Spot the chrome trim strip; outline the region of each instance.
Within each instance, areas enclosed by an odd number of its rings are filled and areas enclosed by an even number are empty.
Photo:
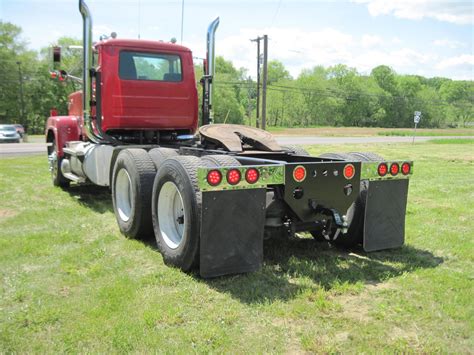
[[[259,188],[264,188],[270,185],[285,184],[285,169],[284,165],[265,165],[255,166],[251,166],[225,167],[215,167],[211,168],[203,167],[198,168],[198,183],[200,191],[210,191],[233,190]],[[222,182],[216,186],[211,186],[207,181],[207,173],[212,170],[219,170],[222,174]],[[226,180],[227,172],[231,169],[237,169],[241,172],[242,180],[236,185],[229,184]],[[249,184],[245,179],[245,171],[250,168],[255,168],[260,172],[259,180],[253,184]]]

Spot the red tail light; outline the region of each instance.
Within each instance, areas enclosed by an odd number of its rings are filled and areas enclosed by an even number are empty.
[[[245,178],[246,180],[249,184],[253,184],[257,182],[259,178],[259,172],[257,169],[253,168],[249,168],[246,172],[245,174]]]
[[[398,174],[400,170],[400,167],[398,163],[392,163],[390,167],[390,172],[392,176],[394,176]]]
[[[207,177],[207,182],[212,186],[216,186],[220,184],[222,180],[222,175],[220,171],[218,170],[212,170],[208,172]]]
[[[386,163],[380,163],[378,166],[378,172],[379,176],[383,177],[384,176],[388,173],[388,167]]]
[[[355,173],[355,168],[353,164],[349,164],[345,165],[343,172],[345,178],[348,179],[352,179],[354,177]]]
[[[403,175],[408,175],[410,173],[411,169],[411,167],[409,163],[406,162],[402,164],[401,169]]]
[[[238,184],[241,180],[241,174],[239,170],[237,169],[230,169],[227,174],[227,180],[229,184],[234,185]]]
[[[50,71],[50,76],[52,79],[56,79],[58,74],[56,71],[52,71],[51,73]]]
[[[306,169],[302,166],[297,166],[293,171],[293,176],[294,180],[298,182],[302,182],[305,179],[306,175]]]

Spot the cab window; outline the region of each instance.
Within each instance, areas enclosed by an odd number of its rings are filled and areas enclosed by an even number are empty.
[[[128,51],[121,51],[119,59],[119,75],[121,79],[128,80],[162,81],[167,82],[178,82],[182,80],[181,61],[179,55],[167,54],[147,53]]]

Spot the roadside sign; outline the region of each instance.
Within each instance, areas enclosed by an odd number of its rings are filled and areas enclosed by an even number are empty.
[[[415,111],[414,114],[414,123],[417,124],[420,122],[421,118],[421,112],[419,111]]]
[[[415,111],[414,114],[414,124],[415,124],[413,133],[413,137],[412,144],[414,143],[415,139],[416,131],[418,123],[420,122],[422,113],[419,111]]]

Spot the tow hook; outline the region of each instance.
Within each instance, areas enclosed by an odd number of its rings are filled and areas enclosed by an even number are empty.
[[[325,224],[325,226],[322,232],[323,236],[328,240],[336,240],[340,233],[346,234],[348,230],[347,216],[343,215],[341,216],[337,210],[325,208],[318,204],[316,200],[310,199],[308,202],[310,207],[314,212],[323,214],[329,217]],[[334,229],[335,231],[333,235]]]

